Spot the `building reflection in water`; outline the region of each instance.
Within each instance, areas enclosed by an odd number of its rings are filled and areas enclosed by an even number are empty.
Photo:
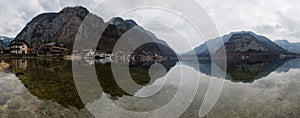
[[[13,59],[9,61],[12,66],[12,71],[18,76],[20,80],[32,95],[37,96],[39,99],[48,101],[54,101],[65,107],[74,107],[78,109],[84,108],[84,105],[79,96],[74,82],[72,70],[72,61],[68,60],[58,59]],[[85,85],[85,93],[92,98],[86,102],[91,102],[94,100],[99,98],[98,94],[94,93],[104,93],[108,94],[111,99],[117,99],[124,96],[132,96],[121,89],[116,82],[111,71],[111,67],[110,63],[99,63],[92,59],[93,60],[83,60],[75,62],[88,68],[95,63],[96,73],[98,77],[98,80],[101,85],[102,91],[94,91],[96,86],[91,86],[94,84],[88,81],[88,76],[92,74],[88,71],[86,74],[82,74],[82,80],[85,80],[81,84]],[[149,67],[156,62],[149,62],[145,63],[141,63],[134,65],[130,65],[130,72],[133,77],[133,80],[138,84],[142,86],[150,84],[154,81],[160,77],[158,77],[153,80],[149,77],[148,72]],[[175,62],[160,62],[166,69],[168,71],[177,63]],[[131,88],[131,91],[135,92],[142,88]],[[120,66],[124,66],[121,63]]]

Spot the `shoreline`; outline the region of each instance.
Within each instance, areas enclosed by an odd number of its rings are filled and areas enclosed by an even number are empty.
[[[25,56],[11,55],[0,55],[0,58],[7,59],[21,59],[19,58],[23,59],[27,59],[40,58],[65,58],[65,56],[35,56],[29,55],[31,56],[27,55],[29,56]]]
[[[4,61],[2,60],[0,60],[1,61],[0,64],[0,72],[1,72],[10,67],[10,65]]]

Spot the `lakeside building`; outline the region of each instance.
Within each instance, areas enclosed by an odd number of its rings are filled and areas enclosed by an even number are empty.
[[[81,55],[83,55],[83,57],[94,57],[95,56],[95,52],[91,49],[84,49],[81,51]]]
[[[26,42],[27,41],[21,40],[15,40],[11,41],[11,42],[9,46],[10,48],[10,53],[13,54],[29,54],[31,48],[30,47]]]
[[[68,55],[66,54],[70,53],[69,49],[65,48],[63,44],[59,44],[54,42],[52,43],[48,43],[44,45],[40,46],[40,48],[38,50],[38,54],[41,55]]]

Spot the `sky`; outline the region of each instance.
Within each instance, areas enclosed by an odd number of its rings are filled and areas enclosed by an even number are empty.
[[[286,39],[292,42],[300,42],[300,17],[300,10],[297,8],[300,4],[300,0],[223,0],[194,0],[199,6],[203,8],[214,24],[221,35],[227,34],[234,31],[252,31],[258,34],[263,35],[271,39],[271,40]],[[113,9],[132,8],[136,7],[140,3],[149,3],[149,0],[126,0],[132,2],[123,2],[120,0],[8,0],[1,0],[0,9],[0,35],[4,36],[15,37],[31,19],[41,13],[48,12],[58,12],[63,8],[69,6],[78,6],[78,5],[86,7],[89,11],[96,14],[101,17],[106,21],[110,19],[112,14]],[[165,34],[176,34],[168,37],[184,37],[191,40],[191,44],[193,47],[203,42],[196,31],[192,31],[192,25],[188,26],[185,21],[175,16],[171,13],[166,13],[161,10],[153,9],[147,9],[143,10],[136,10],[121,16],[125,18],[129,18],[134,20],[146,29],[149,28],[149,30],[155,33],[159,38],[163,39]],[[156,25],[151,25],[151,23],[160,24],[164,24],[165,21],[169,22],[169,29],[173,29],[172,31],[165,28],[155,27]],[[186,4],[181,2],[170,3],[170,6],[180,5],[186,8],[191,7]],[[108,3],[105,5],[98,5],[104,1]],[[197,11],[190,10],[196,15]],[[163,4],[164,0],[160,0]],[[181,33],[175,33],[176,31]]]

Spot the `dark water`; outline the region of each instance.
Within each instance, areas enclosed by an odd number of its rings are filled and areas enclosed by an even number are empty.
[[[225,80],[221,95],[215,105],[205,117],[300,117],[300,104],[299,100],[300,94],[299,90],[300,86],[300,59],[282,60],[275,60],[270,62],[256,63],[229,64],[226,70],[227,74],[225,78],[220,78],[211,76],[211,63],[205,63],[198,64],[189,62],[159,62],[157,68],[152,69],[154,62],[140,63],[136,62],[129,66],[129,72],[134,82],[138,85],[131,85],[126,79],[122,80],[116,80],[112,72],[111,64],[107,64],[92,60],[82,60],[74,61],[73,66],[71,60],[53,59],[5,59],[5,61],[11,65],[10,69],[0,73],[0,117],[96,117],[110,117],[110,115],[117,117],[132,117],[136,114],[121,111],[132,111],[136,113],[153,111],[173,103],[174,107],[167,108],[166,112],[168,118],[168,111],[183,113],[180,117],[198,117],[199,110],[211,79],[214,78]],[[188,96],[192,95],[194,89],[198,90],[191,104],[187,109],[179,109],[186,104]],[[178,100],[174,103],[170,102],[177,94],[180,86],[184,94],[180,94],[183,99]],[[71,71],[74,65],[80,65],[80,73],[75,74]],[[121,63],[115,63],[115,67],[122,68],[127,66]],[[94,82],[90,77],[94,74],[98,77]],[[90,71],[93,67],[97,73]],[[184,81],[188,84],[179,84]],[[197,86],[192,86],[197,81]],[[123,74],[120,74],[121,79]],[[164,67],[162,70],[161,65]]]

